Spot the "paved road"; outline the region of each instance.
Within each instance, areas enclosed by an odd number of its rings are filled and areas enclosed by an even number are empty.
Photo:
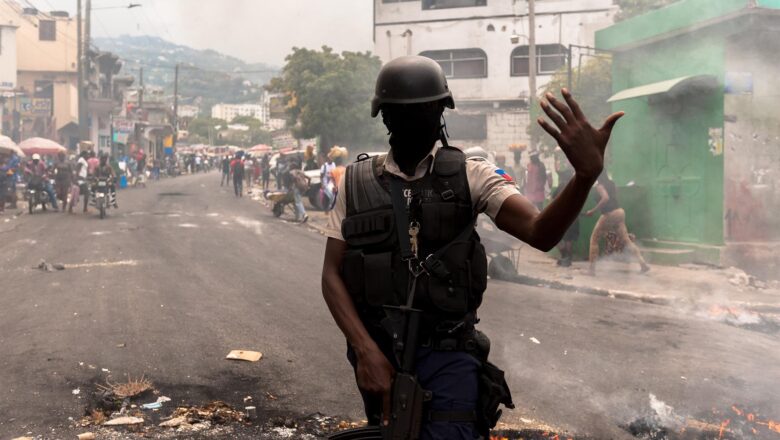
[[[144,374],[177,403],[197,404],[220,399],[239,406],[248,394],[264,408],[361,418],[358,399],[344,355],[344,342],[321,300],[318,276],[325,239],[306,228],[274,219],[266,208],[248,198],[238,200],[219,186],[217,173],[162,181],[145,189],[120,192],[121,209],[102,222],[93,215],[38,214],[13,220],[18,226],[0,231],[0,439],[31,433],[67,432],[68,417],[81,417],[94,384]],[[748,405],[780,420],[780,341],[777,336],[733,327],[665,307],[491,281],[481,318],[483,329],[494,339],[494,361],[507,370],[519,409],[507,413],[507,422],[539,421],[570,432],[604,438],[627,437],[620,426],[648,412],[650,392],[673,407],[681,416],[698,415],[736,403]],[[258,363],[237,363],[223,359],[231,348],[263,351],[265,357]],[[70,265],[67,270],[48,274],[32,268],[42,260]]]

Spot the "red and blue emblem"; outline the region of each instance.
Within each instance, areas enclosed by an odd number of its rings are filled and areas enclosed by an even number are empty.
[[[496,173],[500,176],[503,177],[506,181],[510,182],[514,182],[514,179],[508,174],[507,174],[505,170],[501,169],[496,169]]]

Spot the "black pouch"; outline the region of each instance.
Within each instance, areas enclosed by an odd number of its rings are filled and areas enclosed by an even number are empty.
[[[471,276],[471,265],[468,257],[472,246],[471,242],[455,242],[448,246],[447,250],[440,258],[425,262],[436,270],[429,269],[428,284],[427,282],[428,295],[432,304],[441,311],[455,315],[463,315],[469,311],[469,307]]]
[[[477,424],[478,431],[485,438],[489,438],[489,433],[492,428],[495,427],[502,414],[498,406],[503,405],[507,408],[513,409],[515,407],[513,403],[510,390],[505,378],[504,372],[496,366],[488,361],[484,361],[480,372],[479,383],[478,419]]]
[[[392,252],[384,252],[386,253],[368,254],[363,254],[363,287],[365,301],[369,306],[376,307],[387,305],[398,305],[394,293],[394,285],[392,265],[393,256]]]

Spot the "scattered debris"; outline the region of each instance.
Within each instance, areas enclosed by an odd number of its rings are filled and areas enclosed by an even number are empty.
[[[127,382],[123,383],[111,383],[107,381],[105,386],[103,385],[97,385],[100,390],[109,392],[115,396],[122,399],[130,398],[138,396],[148,391],[153,389],[153,383],[142,376],[138,379],[133,379],[129,376]]]
[[[49,272],[60,271],[65,270],[65,266],[62,264],[54,264],[48,263],[44,260],[39,261],[41,262],[33,269],[38,269],[43,271],[45,272]]]
[[[536,344],[540,344],[540,342],[537,338],[533,337],[529,337],[530,341]]]
[[[248,420],[253,420],[255,419],[257,414],[256,407],[254,406],[248,406],[246,407],[245,408],[245,418]]]
[[[74,389],[72,391],[73,396],[74,395],[79,395],[80,393],[80,389],[78,388]]]
[[[151,402],[153,403],[142,404],[141,407],[143,409],[150,410],[154,410],[161,409],[162,407],[162,403],[158,402]]]
[[[138,417],[124,416],[113,419],[109,420],[103,423],[104,426],[115,426],[134,425],[143,424],[145,419]]]
[[[78,440],[95,440],[96,437],[94,433],[90,432],[85,433],[79,434],[77,436]]]
[[[206,421],[216,424],[224,425],[233,422],[240,422],[244,420],[244,412],[236,410],[226,403],[221,401],[215,401],[202,407],[180,407],[175,410],[172,416],[173,418],[184,417],[190,425]]]
[[[119,343],[121,344],[117,344],[116,347],[119,348],[125,348],[126,346],[126,344],[124,343]]]
[[[263,357],[262,353],[254,351],[236,350],[232,350],[226,357],[226,359],[233,360],[240,360],[244,361],[255,362],[259,361]]]
[[[175,428],[180,426],[184,424],[188,424],[187,417],[185,416],[179,416],[163,422],[158,425],[161,427],[168,427]]]

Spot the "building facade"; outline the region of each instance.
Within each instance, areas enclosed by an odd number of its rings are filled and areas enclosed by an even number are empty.
[[[212,107],[211,114],[212,118],[221,119],[230,122],[237,117],[241,116],[254,118],[259,120],[265,124],[268,119],[268,110],[266,106],[262,104],[231,104],[221,103]]]
[[[435,59],[443,66],[456,101],[456,111],[447,113],[447,126],[454,143],[462,146],[479,145],[496,152],[504,152],[513,144],[528,143],[529,112],[528,5],[526,0],[374,0],[374,52],[385,62],[403,55],[423,55]],[[542,89],[556,71],[565,67],[570,45],[592,46],[595,31],[611,25],[616,8],[611,0],[538,0],[536,4],[537,88]]]
[[[20,139],[36,136],[46,137],[68,144],[69,139],[64,139],[64,135],[73,124],[78,122],[77,65],[77,22],[65,12],[54,11],[47,13],[31,7],[24,7],[13,1],[0,2],[0,22],[17,27],[16,34],[17,79],[16,96],[13,111],[18,112],[18,121],[14,121]]]
[[[18,133],[14,134],[12,128],[14,126],[13,121],[18,117],[18,113],[14,111],[14,103],[16,95],[17,79],[17,64],[16,35],[17,25],[9,25],[0,23],[0,134],[14,138],[18,137]]]
[[[617,125],[610,150],[612,171],[618,184],[625,186],[620,200],[627,205],[629,226],[647,246],[667,255],[676,255],[681,259],[739,266],[749,270],[760,266],[776,272],[780,265],[780,221],[776,214],[780,209],[780,127],[775,92],[779,68],[774,60],[780,48],[780,3],[776,0],[682,0],[665,8],[619,23],[596,34],[599,47],[613,51],[613,110],[624,110],[629,116]]]

